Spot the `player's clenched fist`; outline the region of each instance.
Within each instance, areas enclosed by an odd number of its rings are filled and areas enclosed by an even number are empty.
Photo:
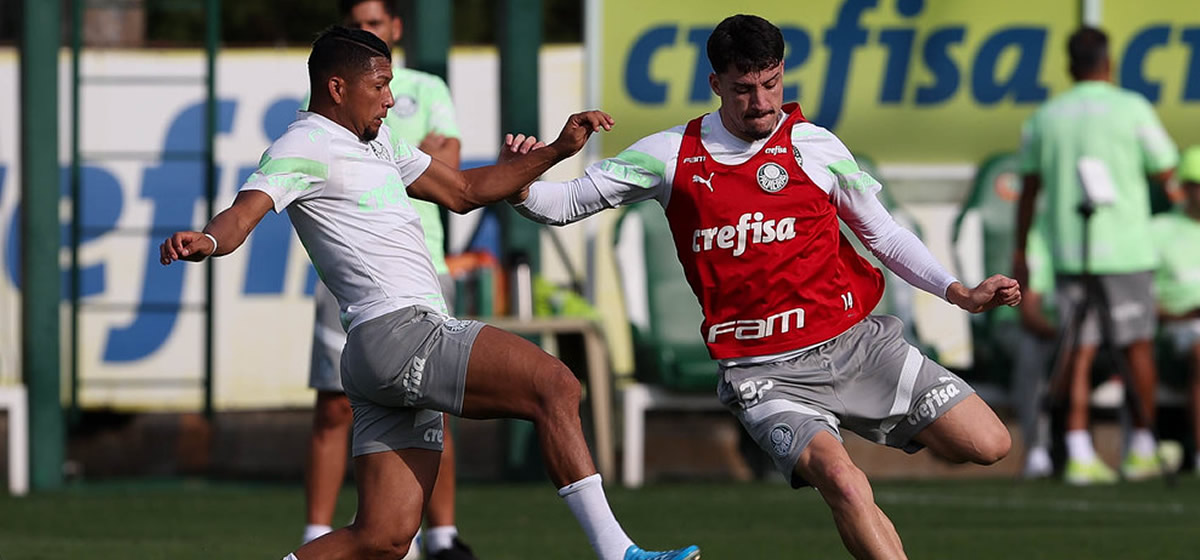
[[[160,264],[167,265],[177,260],[183,260],[193,262],[199,262],[216,252],[216,241],[209,235],[202,232],[192,231],[182,231],[174,234],[166,239],[160,246]]]

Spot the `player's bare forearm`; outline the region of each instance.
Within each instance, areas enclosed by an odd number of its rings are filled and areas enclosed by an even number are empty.
[[[435,160],[427,171],[408,187],[408,192],[414,197],[434,202],[458,213],[464,213],[475,208],[510,198],[554,165],[579,151],[593,132],[611,129],[613,122],[610,116],[600,111],[589,111],[571,116],[556,141],[543,149],[532,150],[513,158],[504,159],[495,165],[458,172]]]
[[[210,257],[221,256],[231,253],[238,248],[261,219],[273,206],[273,201],[268,195],[260,191],[242,191],[231,206],[217,215],[200,231],[179,231],[167,238],[160,246],[160,261],[164,266],[178,260],[198,262]]]

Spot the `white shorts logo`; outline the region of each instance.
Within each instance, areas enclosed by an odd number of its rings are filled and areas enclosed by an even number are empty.
[[[434,428],[429,428],[423,433],[423,438],[426,443],[435,443],[442,444],[444,435],[442,429]]]
[[[404,397],[403,402],[404,406],[411,406],[417,402],[422,396],[422,385],[426,358],[414,357],[409,368],[402,375],[401,383],[404,388]]]
[[[910,413],[907,419],[908,423],[914,426],[935,419],[947,403],[962,393],[959,386],[952,380],[943,385],[932,389],[919,398],[917,406]],[[940,380],[946,380],[943,376]]]
[[[442,326],[448,333],[453,334],[461,333],[469,328],[472,321],[466,320],[461,320],[453,318],[449,318],[444,322]]]
[[[758,183],[763,190],[770,193],[778,192],[785,187],[789,179],[787,171],[781,166],[773,162],[769,162],[759,167],[756,174]]]
[[[772,429],[770,435],[770,440],[773,452],[780,457],[786,457],[793,447],[794,435],[792,428],[786,424],[777,424]]]

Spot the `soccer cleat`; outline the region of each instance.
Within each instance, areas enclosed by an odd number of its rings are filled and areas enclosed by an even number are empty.
[[[428,552],[428,560],[478,560],[470,548],[457,537],[454,536],[451,547],[435,552]]]
[[[1097,457],[1089,461],[1082,461],[1073,459],[1068,460],[1063,480],[1070,485],[1079,486],[1113,484],[1119,480],[1116,472]]]
[[[1160,476],[1165,472],[1175,472],[1182,463],[1182,446],[1176,441],[1161,441],[1158,447],[1158,453],[1153,455],[1131,453],[1127,454],[1121,465],[1121,476],[1128,481],[1142,481]]]
[[[647,551],[642,549],[636,545],[630,545],[628,549],[625,551],[624,560],[700,560],[700,549],[695,545],[684,548],[667,551]]]

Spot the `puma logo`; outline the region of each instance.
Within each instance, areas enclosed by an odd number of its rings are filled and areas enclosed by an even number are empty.
[[[714,192],[712,184],[712,179],[716,172],[709,174],[708,180],[698,175],[693,175],[693,183],[701,183],[707,186],[710,192]]]

